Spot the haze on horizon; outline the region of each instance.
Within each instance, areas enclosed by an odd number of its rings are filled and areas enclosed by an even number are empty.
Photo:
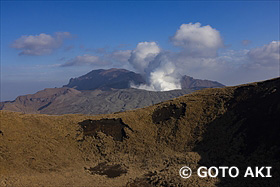
[[[150,90],[165,90],[180,89],[179,79],[181,75],[188,75],[197,78],[218,81],[226,85],[235,85],[250,82],[254,82],[279,76],[279,51],[280,47],[279,36],[279,1],[261,2],[256,1],[252,2],[66,2],[15,2],[1,1],[1,101],[11,100],[20,95],[32,93],[47,87],[60,87],[66,84],[71,77],[78,77],[94,69],[123,68],[140,73],[149,80],[149,85],[142,85],[138,88]]]

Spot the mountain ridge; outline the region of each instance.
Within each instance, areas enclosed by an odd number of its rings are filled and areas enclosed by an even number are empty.
[[[133,85],[147,84],[147,82],[143,76],[137,73],[124,69],[110,68],[112,69],[103,69],[93,70],[86,74],[76,78],[71,78],[68,84],[62,87],[67,87],[74,88],[78,90],[85,90],[104,89],[108,89],[112,88],[117,89],[123,89],[130,88],[131,83],[135,84]],[[197,89],[219,87],[223,87],[226,86],[216,81],[204,80],[199,79],[195,79],[192,77],[185,75],[181,77],[181,85],[182,89]]]
[[[103,69],[93,70],[88,73],[77,78],[72,78],[70,79],[68,84],[63,86],[63,87],[67,87],[74,88],[78,90],[87,90],[104,89],[108,89],[112,88],[117,89],[121,89],[130,88],[130,84],[132,81],[135,85],[144,84],[145,82],[144,78],[141,75],[125,69],[122,69],[112,68],[107,70]]]
[[[66,114],[105,114],[140,108],[141,108],[177,97],[186,94],[190,93],[194,90],[184,89],[186,90],[175,90],[163,92],[156,92],[136,89],[132,88],[126,89],[122,89],[100,90],[102,89],[87,91],[86,90],[80,91],[73,88],[63,87],[61,88],[50,88],[36,93],[18,97],[15,101],[8,101],[0,103],[0,110],[8,110],[27,113],[36,113],[57,115]]]
[[[190,76],[184,75],[181,79],[181,83],[182,89],[194,89],[211,88],[223,87],[226,86],[216,81],[204,80],[198,79],[194,79],[194,78]]]
[[[150,91],[131,88],[130,87],[131,82],[135,85],[144,84],[146,83],[144,79],[141,75],[125,69],[112,68],[105,70],[103,69],[93,70],[88,73],[77,78],[71,78],[68,84],[63,86],[62,88],[51,88],[45,89],[36,93],[18,97],[13,101],[0,102],[0,110],[8,110],[27,113],[39,113],[56,115],[73,113],[74,114],[80,113],[81,114],[104,114],[124,111],[144,107],[165,101],[186,94],[190,93],[196,90],[211,87],[223,87],[224,85],[214,81],[194,79],[193,77],[184,76],[182,80],[182,85],[183,89],[179,90],[163,91]]]

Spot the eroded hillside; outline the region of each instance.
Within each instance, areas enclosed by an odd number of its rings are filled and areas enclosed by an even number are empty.
[[[68,114],[89,114],[93,115],[98,114],[108,114],[116,112],[122,112],[128,110],[145,107],[181,96],[185,94],[193,92],[195,90],[174,90],[162,92],[158,91],[158,92],[136,89],[131,88],[129,89],[115,89],[107,91],[101,90],[85,91],[81,91],[71,88],[64,87],[62,88],[51,88],[45,89],[34,94],[30,94],[23,96],[19,96],[16,100],[12,101],[0,102],[0,110],[7,110],[11,111],[35,114],[51,114],[55,115]]]
[[[96,116],[74,115],[51,116],[39,114],[24,114],[5,111],[1,111],[0,142],[0,186],[70,186],[189,186],[277,186],[280,182],[280,161],[279,157],[280,149],[280,78],[267,81],[233,87],[206,89],[146,108],[115,114],[100,115]],[[245,178],[241,176],[237,178],[222,177],[214,178],[201,178],[197,176],[196,169],[200,166],[237,166],[242,173],[247,166],[272,166],[272,178]],[[179,169],[183,166],[188,166],[193,169],[193,174],[189,179],[184,179],[179,176]]]

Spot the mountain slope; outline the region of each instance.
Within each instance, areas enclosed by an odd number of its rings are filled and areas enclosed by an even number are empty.
[[[194,89],[211,88],[223,87],[226,86],[218,82],[214,81],[207,80],[195,79],[192,77],[185,75],[184,75],[181,80],[181,83],[182,89]]]
[[[71,78],[68,84],[63,86],[65,87],[76,88],[74,89],[81,90],[86,90],[107,89],[112,88],[117,89],[121,89],[130,88],[130,84],[133,83],[137,85],[145,83],[145,81],[141,75],[124,69],[119,69],[114,68],[106,70],[101,69],[97,70],[94,70],[84,75],[77,78]]]
[[[46,89],[37,93],[19,97],[14,101],[1,103],[0,108],[2,110],[9,110],[18,112],[31,113],[54,114],[58,115],[61,114],[104,114],[118,112],[137,108],[141,108],[174,98],[192,92],[191,90],[177,90],[162,92],[156,92],[134,89],[112,89],[109,91],[100,90],[86,91],[79,91],[72,88],[62,87],[64,88],[58,88]]]
[[[204,89],[178,98],[145,108],[120,113],[94,116],[76,115],[51,116],[39,114],[24,114],[5,111],[0,111],[1,116],[0,133],[0,186],[7,186],[138,186],[278,186],[280,182],[280,136],[280,78],[262,82],[232,87]],[[223,177],[220,175],[216,178],[207,177],[203,178],[198,177],[196,171],[199,166],[235,166],[239,168],[241,174],[236,178]],[[272,178],[243,177],[245,170],[247,166],[272,166],[271,172]],[[179,176],[179,169],[184,166],[189,166],[193,171],[193,175],[189,179],[184,179]]]
[[[81,93],[81,92],[72,88],[68,88],[64,87],[66,88],[49,88],[39,91],[38,92],[34,94],[30,94],[18,97],[13,101],[0,102],[0,110],[9,110],[18,112],[31,113],[40,113],[41,110],[47,107],[54,102],[60,97],[60,101],[65,99],[65,97],[72,97],[76,95]]]
[[[136,85],[145,84],[146,82],[144,78],[139,74],[123,69],[119,69],[114,68],[106,70],[101,69],[92,71],[84,75],[77,78],[71,78],[68,84],[63,86],[66,87],[74,88],[78,90],[87,90],[104,89],[108,89],[112,88],[117,89],[123,89],[130,88],[130,84],[133,83]],[[224,87],[224,85],[215,81],[195,79],[186,75],[182,77],[181,82],[182,89],[197,89],[217,87]]]
[[[183,89],[181,90],[174,90],[166,92],[155,92],[143,90],[131,89],[130,86],[131,83],[137,85],[146,83],[145,82],[144,78],[139,74],[123,69],[118,69],[115,68],[106,70],[101,69],[92,71],[78,78],[70,79],[69,83],[61,88],[56,88],[46,89],[33,94],[29,94],[25,96],[20,96],[13,101],[0,102],[0,110],[9,110],[18,112],[31,113],[54,114],[78,114],[104,114],[118,112],[132,109],[145,107],[183,95],[199,89],[210,87],[223,87],[223,85],[217,82],[206,80],[193,79],[192,77],[184,76],[181,81]]]

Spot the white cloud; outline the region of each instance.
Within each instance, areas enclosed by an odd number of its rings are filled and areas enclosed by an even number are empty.
[[[102,48],[88,48],[84,50],[87,52],[92,52],[98,54],[106,54],[108,49],[108,47],[104,47]]]
[[[254,63],[255,64],[263,66],[272,66],[279,65],[280,61],[280,41],[272,41],[272,42],[259,48],[255,48],[249,51],[248,54],[249,57]]]
[[[82,56],[77,56],[74,58],[69,60],[65,63],[60,66],[63,67],[74,66],[91,65],[101,65],[108,64],[105,61],[101,60],[98,56],[94,56],[87,54],[86,54]]]
[[[128,62],[129,57],[130,59],[131,54],[131,50],[116,50],[118,51],[114,51],[108,55],[108,58],[112,58],[110,59],[125,63],[126,62]]]
[[[258,48],[254,48],[250,50],[228,50],[222,53],[216,58],[212,58],[212,62],[213,66],[212,68],[208,67],[208,68],[202,66],[200,67],[195,67],[194,64],[188,68],[190,74],[194,76],[194,74],[198,77],[216,80],[223,83],[227,85],[233,85],[264,80],[276,77],[280,75],[279,69],[280,64],[279,53],[280,48],[279,45],[279,41],[274,41],[270,43]]]
[[[106,54],[99,56],[87,54],[81,55],[67,61],[63,64],[59,65],[62,67],[77,66],[84,66],[101,65],[118,64],[122,66],[126,65],[128,62],[129,57],[130,59],[131,54],[131,50],[117,50],[119,51],[114,51],[107,54]]]
[[[250,40],[242,40],[242,45],[245,46],[249,45],[251,42]]]
[[[219,32],[215,29],[208,25],[207,26],[203,26],[202,27],[200,23],[191,23],[187,24],[182,24],[175,34],[171,39],[171,40],[175,46],[179,46],[184,48],[184,53],[188,54],[189,56],[198,57],[210,57],[216,56],[217,52],[218,49],[224,46],[222,39]]]
[[[54,50],[58,48],[62,45],[64,39],[72,37],[70,36],[72,35],[68,32],[56,32],[53,36],[43,33],[42,33],[38,35],[25,35],[16,40],[12,43],[11,47],[17,49],[21,51],[18,55],[32,55],[36,56],[49,54],[53,52],[53,50]]]
[[[188,75],[197,78],[218,81],[227,85],[234,85],[249,82],[267,79],[274,77],[279,76],[279,41],[274,41],[261,47],[248,50],[238,50],[222,49],[217,55],[217,50],[224,47],[219,31],[209,26],[201,26],[200,23],[190,24],[182,24],[180,28],[171,39],[173,44],[181,47],[181,51],[177,52],[167,52],[161,49],[156,42],[140,42],[134,50],[120,50],[109,52],[100,56],[83,55],[67,61],[63,66],[99,65],[112,65],[133,68],[137,72],[142,74],[147,79],[147,84],[138,86],[131,85],[137,88],[158,91],[164,91],[176,89],[181,89],[180,83],[181,75]]]
[[[201,26],[199,22],[194,24],[191,23],[187,24],[182,24],[180,28],[171,39],[172,43],[176,46],[180,46],[184,49],[178,53],[171,53],[163,52],[155,42],[142,42],[138,44],[135,50],[133,50],[129,59],[129,63],[140,73],[146,77],[148,84],[146,85],[140,85],[138,88],[150,90],[163,91],[176,89],[180,89],[181,87],[180,83],[181,75],[188,71],[195,71],[197,72],[202,69],[205,70],[206,68],[219,69],[218,66],[223,63],[216,61],[217,50],[224,46],[219,32],[210,26]]]
[[[221,61],[226,62],[228,66],[235,67],[242,66],[250,61],[247,54],[248,54],[249,50],[246,49],[242,50],[231,50],[229,49],[219,54],[219,57],[218,55],[217,60]]]

